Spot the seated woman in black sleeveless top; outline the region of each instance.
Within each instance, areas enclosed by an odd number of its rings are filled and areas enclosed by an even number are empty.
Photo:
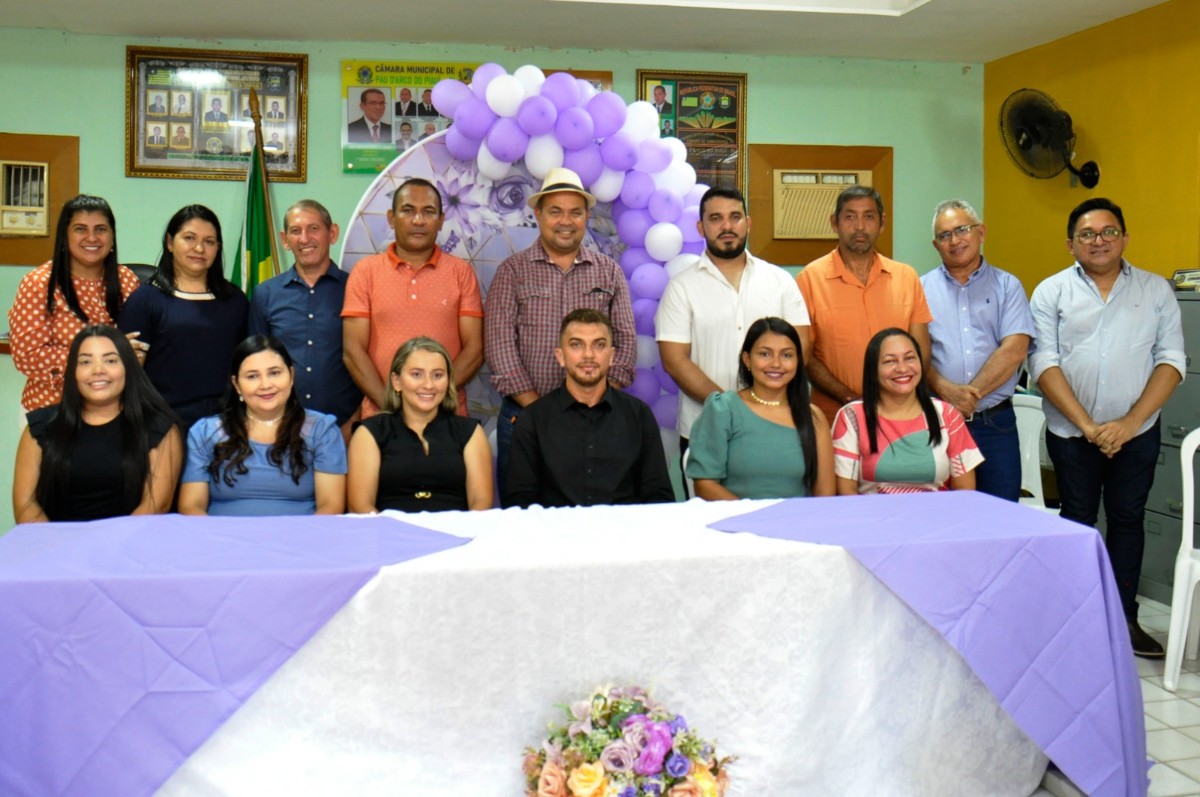
[[[17,523],[52,521],[79,521],[134,514],[155,514],[169,511],[180,470],[183,447],[175,416],[151,384],[138,363],[130,342],[115,328],[104,325],[86,325],[73,340],[68,355],[61,403],[30,412],[18,446],[13,485],[14,516]]]
[[[492,452],[478,420],[456,416],[457,399],[453,369],[449,355],[442,345],[430,338],[418,337],[405,342],[395,354],[388,380],[384,412],[361,423],[353,434],[348,451],[347,503],[350,512],[365,513],[388,509],[407,511],[484,510],[493,505]]]

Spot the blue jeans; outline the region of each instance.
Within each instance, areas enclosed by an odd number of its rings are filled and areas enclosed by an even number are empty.
[[[1144,546],[1144,512],[1160,449],[1160,427],[1157,421],[1150,429],[1127,442],[1111,459],[1083,437],[1063,438],[1047,431],[1047,448],[1054,465],[1061,499],[1061,517],[1095,527],[1102,499],[1106,516],[1105,542],[1118,590],[1127,619],[1137,619],[1136,597]]]
[[[1015,412],[1010,406],[986,417],[977,414],[974,419],[966,424],[971,435],[985,459],[974,471],[977,491],[1015,502],[1021,497],[1021,461]]]
[[[508,396],[504,396],[499,409],[497,423],[497,485],[502,496],[507,484],[508,467],[512,442],[514,426],[523,408]]]

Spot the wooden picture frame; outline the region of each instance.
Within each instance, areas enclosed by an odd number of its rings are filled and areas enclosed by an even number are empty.
[[[307,141],[307,54],[218,51],[128,46],[126,62],[126,176],[133,177],[232,180],[245,179],[254,130],[248,107],[251,88],[259,94],[262,135],[277,145],[265,149],[265,161],[271,182],[306,182]]]
[[[667,71],[638,69],[636,74],[638,99],[649,101],[659,109],[661,135],[678,137],[688,148],[687,161],[696,169],[698,181],[707,185],[744,189],[746,140],[745,135],[747,78],[745,73],[720,73]]]

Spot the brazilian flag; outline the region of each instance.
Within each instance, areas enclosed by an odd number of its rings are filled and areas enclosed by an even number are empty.
[[[246,210],[238,247],[239,254],[233,270],[233,280],[249,298],[257,286],[279,273],[273,252],[274,234],[271,217],[263,155],[259,141],[261,136],[256,137],[248,171]]]

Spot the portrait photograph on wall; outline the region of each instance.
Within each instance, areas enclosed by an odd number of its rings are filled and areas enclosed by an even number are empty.
[[[253,121],[250,110],[250,91],[257,92],[267,170],[273,182],[304,182],[306,178],[307,82],[307,54],[233,52],[128,46],[126,50],[126,176],[134,177],[244,180],[249,156],[253,146]]]
[[[736,73],[668,72],[653,70],[637,70],[637,99],[651,102],[659,113],[660,133],[663,137],[676,136],[687,146],[689,163],[695,168],[698,180],[708,185],[743,189],[746,104],[746,75]]]

